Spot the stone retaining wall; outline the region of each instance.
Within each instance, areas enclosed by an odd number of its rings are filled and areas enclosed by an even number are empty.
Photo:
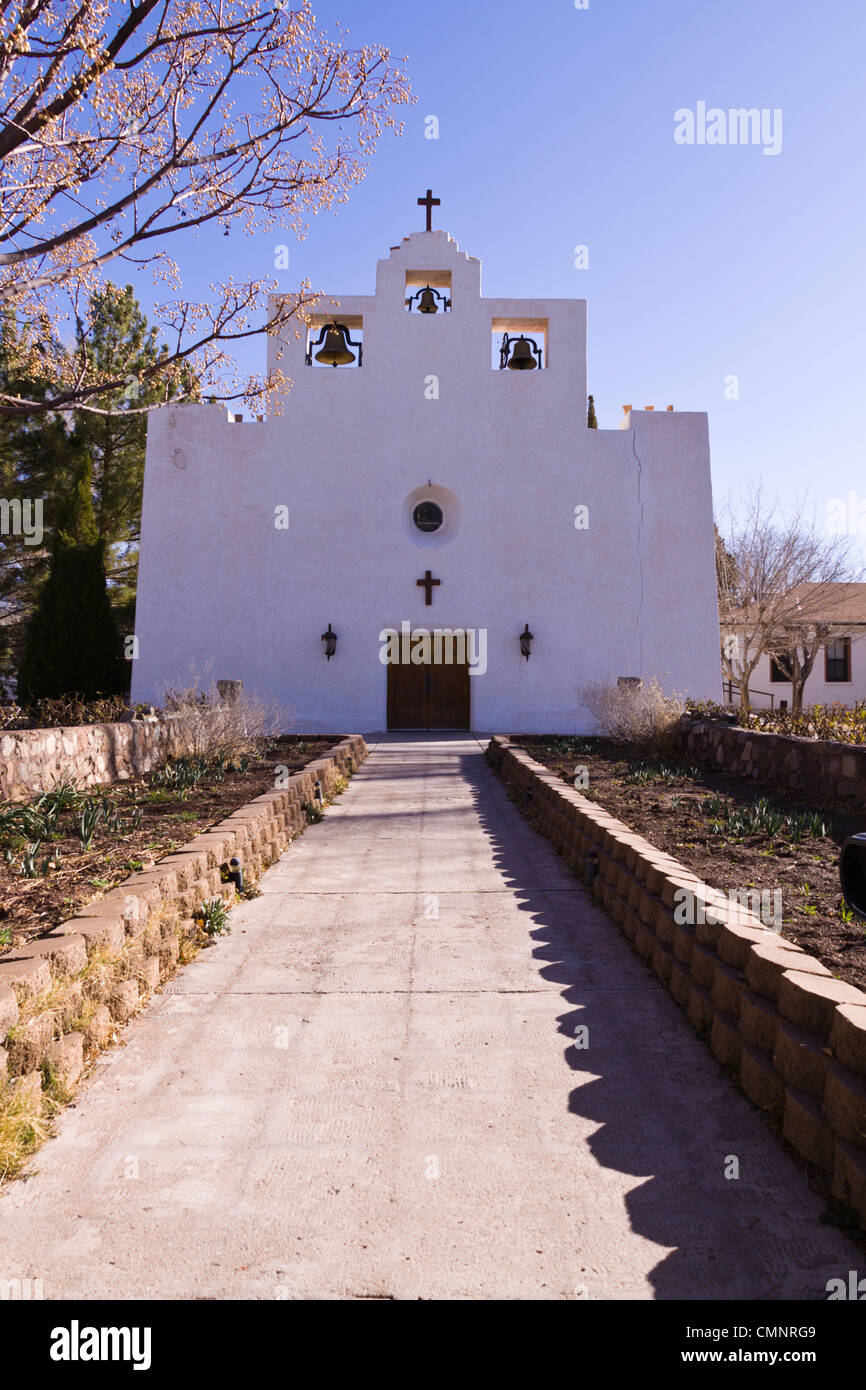
[[[866,993],[836,979],[814,958],[769,930],[722,894],[702,883],[690,869],[660,851],[500,735],[494,737],[486,755],[520,807],[576,871],[707,1042],[717,1059],[737,1076],[744,1091],[757,1106],[779,1120],[785,1137],[799,1154],[826,1173],[834,1196],[853,1210],[866,1227]],[[697,906],[695,926],[677,924],[673,909],[685,888]]]
[[[866,806],[866,746],[777,734],[706,721],[698,721],[686,727],[680,742],[681,755],[697,762],[708,763],[718,770],[753,779],[763,784],[810,793],[818,797],[850,799],[854,805]]]
[[[23,800],[49,790],[63,780],[80,787],[102,784],[144,775],[167,758],[184,751],[175,747],[170,721],[153,718],[119,723],[46,728],[0,732],[0,800]]]
[[[85,907],[76,918],[0,958],[0,1108],[12,1105],[39,1116],[46,1087],[54,1098],[67,1098],[89,1060],[103,1048],[152,990],[176,971],[185,945],[196,932],[193,914],[199,905],[218,896],[233,900],[234,888],[222,881],[221,870],[232,856],[241,857],[245,881],[252,884],[307,826],[304,803],[313,801],[316,780],[327,798],[340,777],[349,778],[368,754],[363,737],[353,735],[288,779],[285,788],[260,795],[213,827]]]

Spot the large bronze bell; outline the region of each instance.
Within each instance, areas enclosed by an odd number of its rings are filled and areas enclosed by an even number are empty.
[[[434,313],[438,312],[438,306],[435,295],[431,289],[427,286],[421,293],[418,304],[418,311],[421,313]]]
[[[355,356],[349,349],[346,343],[344,331],[340,326],[328,327],[323,348],[314,356],[317,362],[335,367],[349,364],[355,361]]]
[[[514,344],[511,356],[507,364],[509,370],[531,370],[538,366],[529,340],[521,335]]]

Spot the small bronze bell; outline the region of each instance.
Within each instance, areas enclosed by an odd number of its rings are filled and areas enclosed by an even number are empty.
[[[538,366],[529,340],[521,335],[514,344],[511,356],[507,364],[509,370],[531,370]]]
[[[335,367],[348,364],[355,361],[355,356],[349,349],[346,343],[344,331],[340,326],[328,327],[323,348],[314,356],[317,362]]]
[[[422,292],[419,299],[418,310],[421,313],[432,313],[434,314],[438,312],[438,305],[434,294],[430,287],[426,287]]]

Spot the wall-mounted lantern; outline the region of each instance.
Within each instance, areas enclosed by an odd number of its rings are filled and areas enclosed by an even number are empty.
[[[306,365],[312,366],[314,348],[321,346],[321,350],[315,354],[315,361],[335,367],[347,365],[355,361],[355,355],[350,351],[350,347],[356,347],[358,351],[358,366],[362,366],[363,346],[361,342],[353,340],[346,325],[335,322],[323,325],[317,339],[310,342],[305,359]]]
[[[437,301],[441,301],[444,311],[451,311],[451,300],[446,295],[428,285],[406,298],[406,309],[411,312],[414,300],[418,299],[417,311],[426,314],[434,314],[438,312],[439,305]]]
[[[861,832],[847,838],[843,845],[839,862],[840,881],[844,898],[849,907],[862,918],[866,918],[866,833]]]
[[[542,350],[534,340],[522,334],[516,337],[504,333],[500,350],[500,369],[519,370],[531,370],[543,367]]]
[[[336,633],[328,622],[328,631],[321,634],[321,638],[325,645],[325,655],[330,661],[336,650]]]
[[[528,662],[530,657],[532,644],[535,636],[530,631],[527,623],[523,632],[519,635],[520,649],[522,654]]]
[[[320,636],[324,646],[325,654],[329,662],[335,653],[337,642],[337,634],[333,631],[330,622],[327,631]]]

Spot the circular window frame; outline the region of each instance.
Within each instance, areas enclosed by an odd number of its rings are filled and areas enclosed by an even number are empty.
[[[446,518],[445,513],[439,502],[430,497],[426,497],[413,506],[412,517],[413,524],[418,532],[426,536],[434,535],[440,532],[446,524]],[[432,524],[423,524],[418,518],[418,512],[425,507],[434,509],[438,517]]]
[[[450,489],[429,483],[414,489],[404,498],[402,509],[404,530],[413,545],[423,549],[437,548],[451,543],[459,532],[462,518],[462,509],[460,501]],[[414,514],[417,507],[424,502],[433,504],[442,512],[443,521],[434,531],[422,531],[415,522]]]

